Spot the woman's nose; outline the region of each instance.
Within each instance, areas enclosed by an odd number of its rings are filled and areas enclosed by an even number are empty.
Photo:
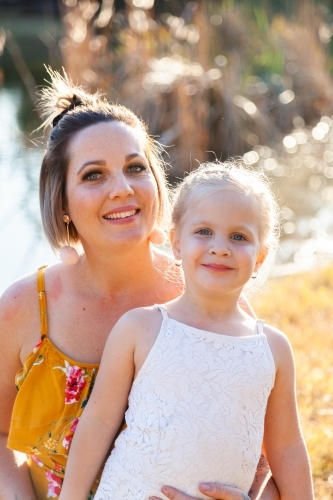
[[[134,191],[131,185],[128,180],[124,174],[119,174],[111,178],[110,185],[111,183],[109,190],[109,198],[113,199],[113,198],[130,196],[134,194]]]

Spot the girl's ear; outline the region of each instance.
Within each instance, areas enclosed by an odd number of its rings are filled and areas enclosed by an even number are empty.
[[[264,262],[268,254],[268,249],[269,248],[265,247],[259,252],[256,262],[255,267],[255,271],[258,271]]]
[[[171,229],[169,236],[172,249],[175,259],[181,259],[180,250],[179,240],[178,231],[177,233],[176,229]]]

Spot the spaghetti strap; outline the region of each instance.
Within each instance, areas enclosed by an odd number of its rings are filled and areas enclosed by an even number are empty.
[[[162,304],[156,304],[155,303],[154,308],[159,310],[161,312],[163,319],[169,319],[165,306]]]
[[[264,320],[260,319],[258,319],[257,322],[257,331],[259,335],[264,335],[263,326],[265,322]]]
[[[45,286],[44,275],[44,271],[47,265],[45,265],[38,268],[37,275],[37,279],[38,297],[39,301],[40,319],[40,330],[42,338],[47,337],[47,316],[46,301]]]

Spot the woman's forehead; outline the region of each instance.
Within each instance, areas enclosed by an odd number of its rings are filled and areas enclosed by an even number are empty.
[[[121,158],[136,154],[145,156],[145,140],[143,131],[138,128],[133,128],[121,122],[115,121],[104,122],[92,125],[78,132],[73,138],[69,146],[69,161],[81,162],[90,159],[117,157]]]

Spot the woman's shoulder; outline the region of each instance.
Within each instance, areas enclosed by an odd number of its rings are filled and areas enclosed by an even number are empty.
[[[5,290],[0,299],[0,320],[12,325],[19,324],[23,321],[27,324],[30,318],[38,316],[38,298],[37,275],[37,269],[36,272],[23,277],[14,282]],[[54,276],[57,272],[57,265],[47,268],[47,272]]]
[[[20,350],[26,339],[30,338],[32,329],[38,321],[38,299],[36,281],[36,274],[24,277],[13,283],[3,294],[0,299],[0,341],[1,345],[6,345],[7,352],[8,354],[12,348],[15,353]]]
[[[36,273],[29,275],[24,277],[12,283],[5,291],[1,297],[0,302],[0,311],[2,312],[8,309],[14,309],[17,313],[24,309],[29,310],[31,306],[31,302],[34,301],[35,302],[37,297],[36,278]]]

